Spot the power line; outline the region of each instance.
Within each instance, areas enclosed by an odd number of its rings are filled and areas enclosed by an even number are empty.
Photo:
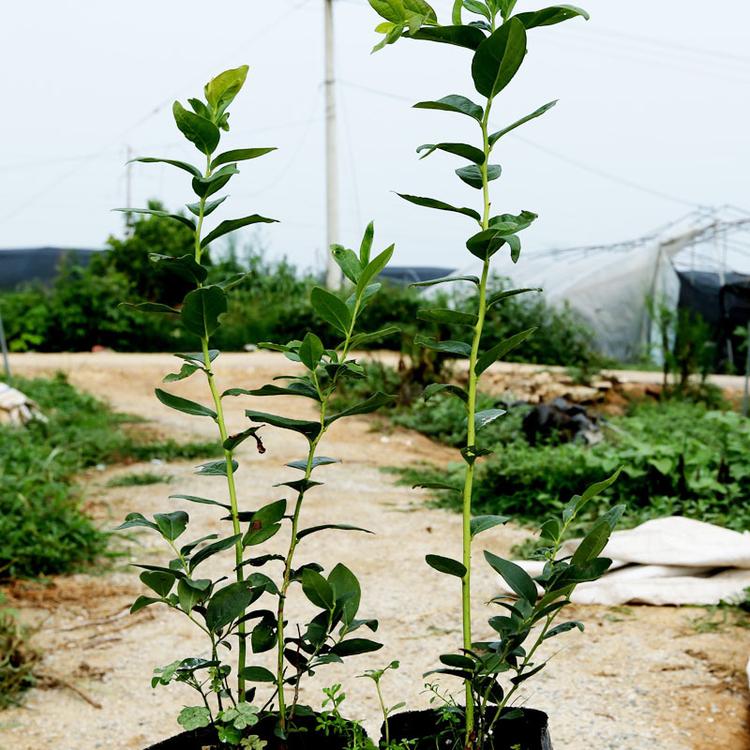
[[[509,136],[516,138],[527,145],[578,168],[635,190],[676,203],[693,208],[706,208],[703,205],[647,186],[570,157],[536,142],[517,133],[513,133]],[[413,102],[411,98],[347,81],[340,81],[345,85],[373,94],[382,96],[396,100]]]

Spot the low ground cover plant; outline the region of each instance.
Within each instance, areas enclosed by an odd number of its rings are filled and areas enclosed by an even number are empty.
[[[634,526],[649,519],[671,515],[683,515],[741,531],[750,527],[750,510],[744,500],[750,491],[750,421],[735,412],[708,409],[702,404],[669,400],[661,402],[635,401],[624,416],[610,417],[604,427],[604,441],[594,446],[554,441],[531,447],[519,429],[523,409],[512,409],[507,422],[487,436],[487,444],[496,450],[478,469],[478,481],[473,493],[474,506],[482,513],[511,514],[515,520],[532,524],[563,507],[566,496],[600,476],[623,466],[621,477],[603,496],[602,503],[628,503],[629,511],[623,522]],[[460,408],[446,401],[435,410],[436,420],[423,405],[396,415],[393,420],[454,446],[464,433],[459,427]],[[424,466],[401,471],[405,483],[428,483],[445,476],[445,468]],[[460,505],[450,493],[436,490],[440,503],[459,510]],[[463,468],[458,462],[449,469],[452,480],[460,476]],[[591,514],[601,509],[601,505],[591,503]],[[582,528],[572,526],[570,534],[579,534]]]
[[[467,428],[460,454],[464,464],[455,483],[442,479],[424,486],[442,489],[460,498],[463,523],[463,552],[461,561],[435,554],[427,555],[426,563],[440,573],[458,578],[461,586],[462,648],[440,657],[441,667],[434,672],[459,678],[464,683],[464,705],[447,702],[443,714],[423,720],[421,727],[404,714],[398,737],[417,740],[417,747],[511,748],[513,735],[509,719],[531,716],[511,706],[519,686],[546,666],[536,653],[544,641],[581,626],[579,622],[556,623],[577,583],[598,579],[612,562],[599,556],[624,508],[617,505],[595,521],[572,558],[559,559],[560,544],[568,529],[593,498],[613,484],[617,472],[568,501],[560,514],[548,519],[543,526],[545,568],[534,580],[521,567],[486,550],[483,557],[515,594],[515,598],[499,597],[492,601],[505,612],[488,620],[498,640],[477,643],[474,636],[471,614],[472,542],[484,531],[506,522],[507,516],[474,514],[473,502],[477,467],[492,451],[480,436],[485,427],[506,416],[506,408],[478,408],[479,381],[484,370],[532,337],[533,327],[488,343],[485,328],[488,312],[516,296],[536,292],[531,289],[488,291],[492,258],[501,250],[518,262],[522,245],[520,234],[538,218],[532,211],[494,214],[489,184],[501,177],[502,167],[490,160],[504,145],[503,136],[552,109],[553,101],[511,124],[496,130],[489,125],[495,100],[517,75],[527,52],[527,32],[588,14],[571,6],[555,6],[537,11],[515,13],[516,0],[456,0],[448,24],[441,24],[434,9],[424,0],[369,1],[382,20],[376,30],[384,35],[376,50],[405,38],[452,45],[469,49],[471,76],[480,103],[457,94],[415,104],[416,108],[448,112],[468,119],[479,132],[478,143],[434,142],[416,148],[422,159],[437,153],[458,157],[464,164],[454,172],[462,182],[480,193],[479,210],[453,205],[437,198],[400,193],[401,198],[420,207],[458,214],[474,223],[465,247],[480,264],[480,275],[455,276],[422,284],[469,284],[474,307],[462,311],[443,307],[422,308],[418,313],[419,320],[450,324],[459,335],[450,339],[421,334],[416,341],[428,350],[468,359],[468,387],[439,382],[427,387],[424,397],[457,399]],[[539,726],[533,748],[545,746],[546,727]]]
[[[13,384],[39,404],[49,422],[33,422],[24,428],[0,426],[0,453],[3,457],[0,476],[0,579],[43,576],[70,572],[94,560],[106,551],[107,535],[98,529],[81,508],[82,498],[77,485],[77,476],[81,471],[97,465],[159,458],[163,460],[210,455],[217,449],[214,444],[192,443],[182,446],[174,441],[155,441],[143,436],[140,429],[127,429],[131,417],[117,414],[96,398],[75,389],[63,375],[52,378],[15,379]]]
[[[220,363],[220,351],[215,348],[233,289],[244,281],[244,273],[218,279],[204,260],[212,242],[244,226],[275,221],[257,214],[222,221],[208,229],[209,219],[227,198],[218,194],[238,171],[238,164],[269,154],[272,148],[237,148],[219,151],[223,131],[228,131],[228,108],[245,83],[247,66],[221,73],[204,87],[205,99],[189,99],[189,110],[177,101],[172,109],[178,130],[200,151],[203,165],[146,157],[136,160],[147,163],[163,161],[189,175],[197,201],[186,206],[195,219],[176,214],[168,217],[192,230],[192,251],[179,257],[151,254],[151,261],[159,271],[190,283],[182,301],[147,301],[136,306],[143,311],[174,317],[197,341],[196,351],[177,353],[180,369],[164,378],[166,384],[197,377],[205,379],[207,404],[189,400],[157,387],[156,396],[166,407],[214,422],[223,447],[222,458],[198,466],[197,475],[225,478],[227,495],[221,499],[186,494],[172,495],[172,501],[214,506],[228,527],[226,537],[215,534],[196,536],[186,510],[167,510],[148,518],[137,512],[129,514],[119,529],[145,529],[161,538],[170,559],[165,565],[139,564],[140,578],[148,592],[133,602],[132,613],[159,604],[188,619],[205,635],[205,652],[182,657],[154,670],[153,687],[178,682],[196,690],[196,705],[185,706],[177,720],[188,734],[176,739],[176,747],[228,746],[233,747],[320,746],[305,744],[307,734],[336,735],[330,747],[343,747],[359,730],[340,716],[338,690],[326,696],[332,708],[319,715],[300,703],[300,682],[325,665],[379,649],[382,645],[360,633],[377,630],[377,620],[358,618],[361,590],[355,574],[341,562],[327,572],[316,562],[299,563],[298,553],[311,535],[333,531],[369,532],[347,522],[305,527],[303,510],[307,493],[323,484],[313,479],[317,469],[338,461],[319,454],[320,441],[339,419],[372,412],[391,400],[381,392],[337,412],[331,400],[342,382],[362,377],[362,368],[350,355],[355,348],[393,333],[393,329],[361,331],[361,317],[381,289],[377,279],[393,254],[393,246],[375,255],[372,224],[367,228],[358,252],[337,245],[331,250],[349,283],[346,299],[316,286],[310,292],[310,305],[328,327],[320,336],[312,331],[287,343],[263,342],[261,347],[283,353],[290,362],[290,372],[261,387],[219,390],[214,370]],[[249,509],[239,491],[237,450],[244,442],[265,453],[260,428],[267,427],[293,432],[306,447],[303,457],[287,464],[277,492],[292,495]],[[313,407],[310,418],[292,417],[247,408],[248,428],[237,434],[228,433],[225,412],[240,396],[260,399],[279,396],[296,397]],[[289,598],[303,595],[317,610],[310,622],[289,623],[286,615]],[[204,562],[219,555],[227,559],[230,576],[206,577]],[[284,554],[269,550],[264,544],[281,532],[288,536]],[[266,652],[274,652],[274,670],[262,665]],[[152,215],[160,209],[146,208],[139,212]]]

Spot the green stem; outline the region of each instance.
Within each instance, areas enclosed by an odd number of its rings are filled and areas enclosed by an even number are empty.
[[[384,702],[379,679],[375,680],[376,691],[382,714],[384,718],[384,727],[386,748],[390,747],[390,740],[389,723],[388,718],[389,714]]]
[[[305,492],[298,493],[292,518],[291,538],[285,561],[284,575],[279,595],[279,602],[277,610],[277,686],[280,724],[283,732],[286,728],[286,702],[284,692],[284,616],[286,596],[290,584],[294,556],[298,542],[297,537],[300,516]],[[336,379],[323,391],[320,386],[316,372],[312,371],[311,375],[320,399],[320,431],[314,440],[310,442],[304,476],[305,482],[311,478],[315,454],[319,443],[327,429],[325,424],[328,401],[336,386]],[[344,362],[348,354],[361,301],[357,299],[352,315],[352,323],[346,334],[338,360],[340,364]]]
[[[215,382],[209,350],[209,336],[204,336],[201,341],[204,369],[217,416],[215,420],[219,429],[222,445],[228,439],[228,432],[221,397]],[[241,535],[237,492],[233,464],[233,451],[224,449],[230,507],[234,535]],[[237,686],[238,701],[243,702],[245,695],[246,685],[243,674],[246,664],[246,623],[240,622],[238,629],[239,646],[238,651]],[[199,211],[195,234],[195,261],[200,264],[202,255],[201,236],[205,213],[206,197],[201,197],[199,204]],[[241,584],[244,580],[244,570],[241,565],[243,561],[243,547],[241,537],[235,545],[236,580]],[[210,156],[207,156],[207,162],[205,176],[210,177],[212,172]]]
[[[470,650],[472,646],[471,593],[471,532],[472,498],[475,469],[474,460],[470,459],[466,469],[462,496],[463,508],[462,518],[463,562],[466,572],[462,580],[463,649]],[[478,377],[475,371],[479,353],[487,308],[487,286],[489,275],[490,261],[488,257],[484,262],[478,290],[479,294],[477,320],[474,329],[469,365],[467,416],[467,449],[474,450],[476,442],[476,425]],[[489,225],[491,205],[489,193],[488,164],[491,149],[488,137],[488,123],[492,102],[489,98],[481,125],[485,159],[481,167],[483,202],[482,229],[486,230]],[[466,699],[465,738],[467,748],[472,746],[475,724],[475,704],[470,681],[465,684]]]

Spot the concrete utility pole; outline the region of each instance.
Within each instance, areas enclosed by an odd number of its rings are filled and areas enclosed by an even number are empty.
[[[334,0],[324,0],[325,32],[325,96],[326,118],[326,283],[327,289],[336,290],[341,288],[343,280],[342,272],[330,254],[330,246],[339,241],[337,136],[336,119],[334,41]]]

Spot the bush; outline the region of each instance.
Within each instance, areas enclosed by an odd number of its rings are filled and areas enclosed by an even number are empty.
[[[0,295],[0,309],[12,351],[86,351],[98,345],[121,351],[193,351],[198,343],[171,315],[146,315],[130,307],[120,307],[117,303],[121,298],[133,303],[158,300],[176,305],[188,289],[153,268],[148,254],[179,256],[191,252],[191,233],[183,224],[156,216],[138,216],[132,224],[132,235],[125,239],[109,238],[107,251],[93,257],[88,267],[63,264],[60,275],[50,289],[32,286]],[[232,275],[245,276],[232,297],[215,345],[222,350],[242,350],[245,345],[270,340],[302,339],[308,330],[317,330],[330,339],[336,333],[318,316],[309,304],[309,291],[318,281],[284,260],[270,263],[261,251],[250,248],[241,253],[231,246],[224,258],[214,258],[208,267],[209,284]],[[491,339],[500,340],[523,328],[538,326],[538,331],[508,356],[509,360],[578,367],[587,370],[601,366],[601,360],[591,345],[592,336],[570,309],[549,307],[541,295],[529,294],[509,298],[489,310],[485,330]],[[465,293],[448,294],[433,287],[428,304],[423,292],[386,282],[382,293],[362,312],[362,325],[373,332],[394,325],[402,330],[372,343],[371,347],[402,351],[412,359],[409,376],[421,383],[439,377],[445,357],[414,346],[417,310],[430,305],[468,310],[475,308],[475,300]],[[440,339],[458,338],[464,333],[445,325],[427,326],[420,321],[421,331]],[[490,292],[508,287],[507,279],[493,279]],[[161,209],[159,203],[151,202],[150,208]]]
[[[76,473],[100,463],[135,459],[193,457],[219,454],[215,443],[198,443],[181,446],[173,441],[150,443],[129,435],[122,427],[130,418],[114,413],[98,400],[75,390],[62,375],[52,379],[18,380],[13,384],[38,402],[49,421],[31,423],[26,428],[0,427],[0,453],[4,460],[0,483],[0,578],[31,577],[69,572],[105,554],[107,538],[80,509],[81,497],[75,482]]]
[[[496,452],[478,466],[475,500],[477,513],[508,514],[518,520],[533,523],[561,510],[564,503],[581,488],[623,466],[623,474],[603,498],[601,506],[624,502],[629,509],[626,519],[632,526],[655,516],[682,515],[740,530],[750,528],[750,507],[745,500],[750,492],[750,421],[735,413],[710,410],[699,404],[670,401],[659,404],[643,403],[634,405],[628,415],[610,420],[605,441],[591,448],[575,443],[529,446],[512,422],[521,416],[513,412],[504,426],[487,431],[484,445]],[[458,431],[450,429],[454,408],[446,402],[434,411],[435,419],[417,409],[396,419],[452,445],[458,441]],[[437,481],[439,473],[427,466],[406,471],[405,481]],[[439,501],[458,508],[458,500],[446,493]],[[453,470],[458,477],[461,467],[455,464]],[[591,507],[594,516],[602,507]]]

